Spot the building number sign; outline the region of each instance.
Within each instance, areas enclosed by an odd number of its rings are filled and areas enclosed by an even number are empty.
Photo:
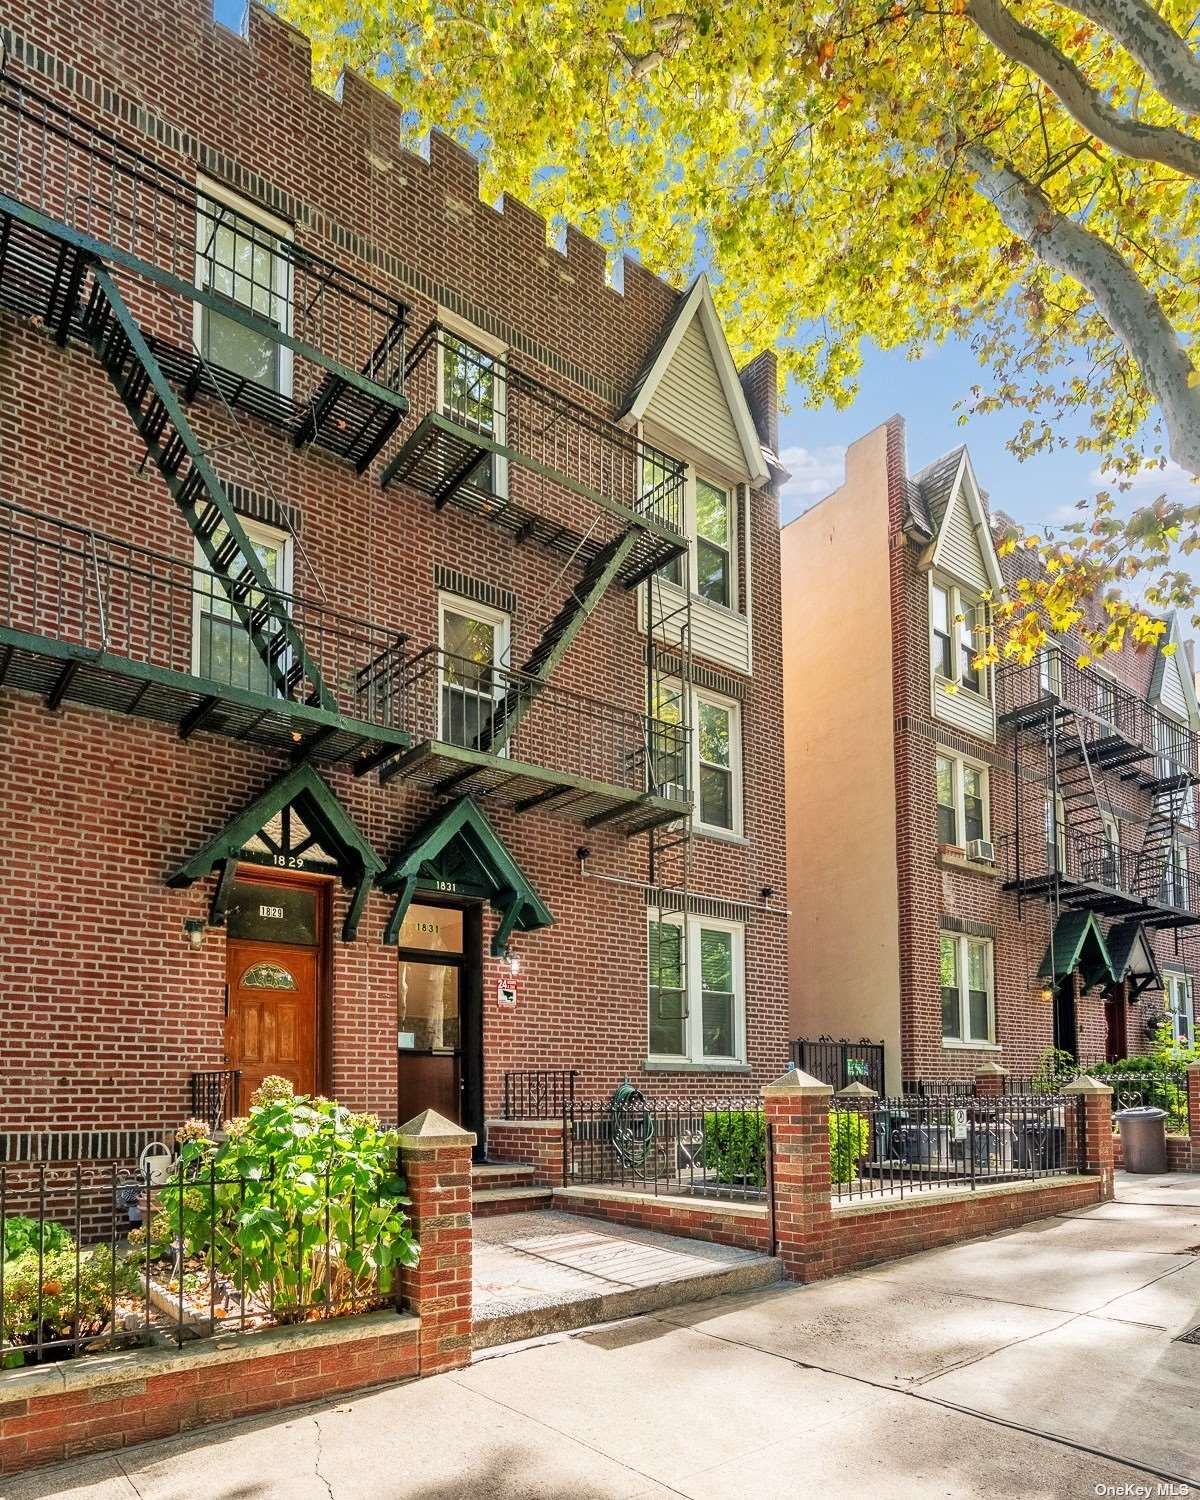
[[[260,918],[276,920],[282,920],[285,914],[282,906],[260,904],[258,910]]]

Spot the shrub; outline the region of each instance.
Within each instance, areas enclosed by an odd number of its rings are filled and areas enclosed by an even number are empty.
[[[106,1245],[77,1255],[73,1248],[44,1253],[40,1267],[36,1247],[5,1263],[3,1322],[3,1341],[7,1347],[36,1345],[40,1326],[42,1341],[100,1335],[113,1319],[113,1295],[135,1295],[139,1280],[132,1266],[114,1258]],[[3,1365],[22,1363],[22,1355],[7,1348],[4,1352]]]
[[[868,1153],[870,1142],[870,1125],[868,1117],[853,1111],[845,1111],[839,1109],[829,1114],[829,1132],[831,1167],[831,1180],[834,1184],[851,1182],[858,1174],[858,1164]]]
[[[703,1122],[705,1166],[716,1173],[718,1181],[762,1188],[766,1181],[766,1132],[764,1114],[758,1110],[706,1111]]]
[[[231,1123],[219,1146],[202,1131],[190,1130],[179,1143],[179,1162],[173,1179],[159,1191],[147,1245],[149,1255],[161,1245],[165,1229],[189,1254],[211,1258],[215,1274],[259,1300],[279,1322],[301,1321],[316,1307],[362,1308],[393,1290],[395,1267],[414,1264],[419,1253],[402,1206],[409,1202],[396,1171],[396,1136],[383,1131],[372,1117],[356,1115],[327,1099],[295,1096],[288,1081],[269,1077],[253,1097],[247,1118]]]
[[[3,1218],[3,1259],[9,1261],[31,1251],[35,1257],[38,1247],[38,1235],[39,1221],[31,1217],[19,1216],[11,1216]],[[74,1243],[68,1231],[57,1223],[46,1221],[42,1223],[42,1250],[46,1253],[74,1250]]]
[[[1078,1064],[1073,1054],[1064,1050],[1051,1047],[1044,1051],[1033,1079],[1034,1092],[1038,1094],[1056,1094],[1079,1073]]]

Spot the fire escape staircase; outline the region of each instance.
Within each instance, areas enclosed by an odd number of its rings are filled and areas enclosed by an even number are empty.
[[[336,705],[273,583],[264,568],[216,474],[193,433],[177,397],[107,269],[94,261],[90,268],[94,284],[82,319],[85,335],[129,413],[150,458],[157,467],[253,647],[266,666],[277,695],[336,712]],[[82,275],[70,278],[76,297],[81,289]],[[65,324],[72,312],[65,305],[62,316]]]
[[[1108,832],[1113,813],[1104,773],[1094,763],[1083,717],[1072,714],[1073,735],[1069,729],[1061,735],[1057,749],[1057,790],[1062,802],[1066,844],[1066,876],[1120,890],[1122,882],[1120,850],[1109,843]]]

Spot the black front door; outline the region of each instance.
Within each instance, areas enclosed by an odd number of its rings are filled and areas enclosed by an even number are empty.
[[[1067,1052],[1073,1057],[1078,1057],[1078,1037],[1074,977],[1068,974],[1056,987],[1054,1002],[1054,1045],[1056,1049]]]
[[[397,1122],[402,1125],[429,1107],[482,1138],[481,910],[477,903],[466,907],[436,904],[418,899],[409,908],[399,934],[396,1040],[398,1065]]]

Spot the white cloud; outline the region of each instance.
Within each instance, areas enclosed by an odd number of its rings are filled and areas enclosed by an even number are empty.
[[[1169,499],[1200,501],[1200,489],[1187,470],[1169,460],[1163,468],[1142,466],[1132,477],[1114,475],[1099,467],[1092,470],[1089,477],[1093,484],[1109,489],[1118,497],[1123,493],[1141,502],[1151,500],[1164,493]],[[1121,489],[1122,484],[1129,485],[1128,489]]]
[[[830,445],[814,448],[795,446],[785,448],[780,455],[784,467],[790,471],[790,477],[781,490],[781,508],[786,515],[801,512],[828,494],[843,482],[846,445]]]

